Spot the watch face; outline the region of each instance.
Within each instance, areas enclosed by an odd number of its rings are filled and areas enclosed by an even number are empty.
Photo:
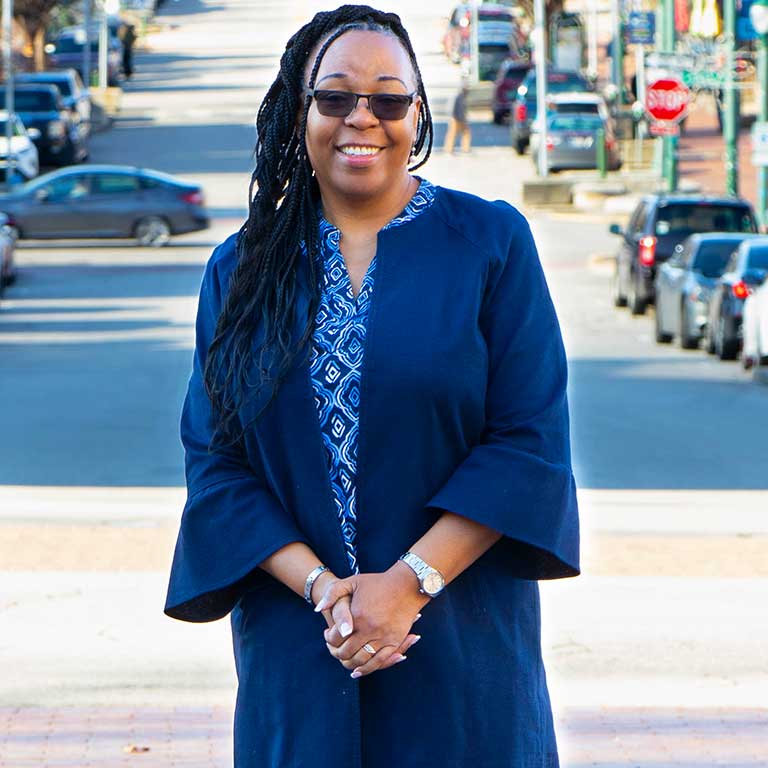
[[[444,583],[443,577],[437,572],[429,572],[424,578],[423,583],[423,590],[429,595],[434,595],[438,593],[443,589]]]

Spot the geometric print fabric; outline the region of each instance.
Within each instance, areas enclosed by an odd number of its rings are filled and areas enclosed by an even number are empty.
[[[341,232],[321,216],[319,224],[319,255],[322,261],[323,280],[320,301],[315,320],[310,361],[311,377],[327,461],[331,487],[348,560],[352,573],[359,573],[356,554],[357,509],[356,480],[359,425],[360,385],[368,315],[374,288],[377,257],[373,259],[363,280],[359,294],[355,298],[340,248]],[[421,178],[419,188],[402,213],[387,224],[384,230],[410,222],[431,205],[435,195],[435,186]]]

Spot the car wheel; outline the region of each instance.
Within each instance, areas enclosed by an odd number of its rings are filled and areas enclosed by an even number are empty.
[[[135,226],[135,237],[138,245],[143,246],[151,246],[158,247],[166,245],[170,239],[171,232],[167,221],[161,217],[157,216],[149,216],[139,220]]]
[[[681,308],[681,315],[680,322],[681,326],[680,333],[680,347],[687,350],[697,349],[700,342],[700,337],[690,335],[689,331],[690,325],[688,308],[684,302]]]
[[[716,351],[714,338],[712,334],[709,329],[709,325],[708,323],[704,336],[704,346],[707,353],[711,355],[715,354]]]
[[[636,316],[640,316],[644,314],[646,309],[646,304],[645,300],[641,299],[639,295],[639,282],[640,278],[638,274],[634,272],[631,276],[628,298],[628,303],[631,314]]]
[[[657,305],[654,315],[655,339],[657,343],[664,344],[672,343],[673,335],[666,332],[662,328],[659,308]]]
[[[493,123],[497,125],[502,125],[504,121],[504,114],[498,111],[494,111],[493,116]]]
[[[517,154],[521,156],[525,153],[526,143],[521,139],[518,138],[514,140],[514,147]]]
[[[722,360],[732,360],[736,359],[738,351],[737,340],[729,338],[726,334],[726,327],[725,318],[721,315],[718,322],[718,326],[715,343],[717,355]]]
[[[620,279],[618,265],[618,260],[617,262],[614,271],[611,283],[611,292],[613,304],[616,307],[626,307],[627,303],[627,297],[621,294]]]

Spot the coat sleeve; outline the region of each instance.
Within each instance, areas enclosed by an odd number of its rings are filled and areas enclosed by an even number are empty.
[[[212,408],[202,380],[205,361],[221,307],[222,287],[217,262],[218,250],[234,246],[227,240],[214,253],[204,275],[200,296],[196,325],[196,342],[192,372],[182,412],[181,437],[185,452],[185,467],[188,496],[183,512],[173,560],[165,608],[165,613],[173,618],[195,622],[213,621],[226,615],[245,591],[272,577],[258,567],[261,562],[283,546],[295,541],[306,541],[292,516],[278,501],[270,490],[260,464],[250,460],[237,448],[208,450],[212,434]]]
[[[574,576],[579,574],[579,535],[576,490],[570,462],[569,423],[566,390],[567,377],[566,358],[557,319],[530,229],[521,215],[515,212],[514,234],[505,260],[491,268],[479,322],[488,348],[488,376],[485,430],[478,442],[427,506],[453,512],[489,526],[504,535],[497,546],[504,550],[504,564],[515,577],[533,580]]]

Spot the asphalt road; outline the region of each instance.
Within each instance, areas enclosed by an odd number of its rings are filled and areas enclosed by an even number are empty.
[[[18,252],[20,276],[0,308],[0,486],[18,486],[29,495],[35,530],[8,523],[6,550],[32,548],[58,514],[82,518],[69,561],[55,555],[66,540],[52,536],[34,564],[34,555],[3,568],[0,616],[12,619],[1,634],[0,704],[232,701],[232,677],[226,622],[191,628],[165,619],[160,612],[166,573],[148,554],[151,533],[123,537],[124,550],[96,566],[76,550],[77,542],[104,542],[98,529],[122,503],[144,505],[168,492],[172,507],[184,478],[176,425],[191,360],[194,308],[202,268],[214,245],[238,227],[245,213],[257,100],[274,75],[279,52],[291,31],[322,3],[228,0],[209,6],[182,0],[164,5],[161,33],[150,39],[152,49],[136,56],[136,77],[126,86],[122,113],[110,131],[92,137],[91,161],[142,164],[203,182],[214,221],[211,230],[178,238],[167,248],[152,250],[121,244],[22,244]],[[613,246],[606,222],[594,217],[529,212],[561,320],[569,356],[574,462],[581,487],[610,500],[605,517],[622,518],[620,536],[635,525],[646,525],[642,548],[668,552],[655,577],[626,566],[639,557],[638,539],[594,541],[595,548],[620,550],[622,561],[587,578],[544,586],[547,656],[557,700],[572,703],[699,705],[759,702],[766,671],[765,617],[766,579],[749,579],[749,569],[718,579],[700,563],[682,579],[668,564],[683,551],[669,544],[680,534],[703,536],[726,559],[742,529],[728,525],[747,496],[712,492],[768,489],[764,455],[768,430],[768,393],[732,363],[718,363],[702,354],[654,345],[650,318],[634,318],[610,305],[605,257]],[[422,173],[434,182],[517,203],[533,165],[507,147],[505,129],[477,122],[473,155],[448,157],[437,151]],[[435,113],[438,147],[457,74],[437,48],[448,3],[429,0],[421,3],[389,2],[411,29]],[[0,493],[0,518],[11,519],[22,492]],[[686,555],[695,564],[697,540],[685,539]],[[679,491],[655,507],[653,491]],[[756,513],[766,497],[751,495],[749,505]],[[670,528],[665,521],[679,511],[681,523]],[[104,493],[94,498],[81,489],[86,485]],[[57,649],[50,648],[51,628],[56,628]],[[138,526],[130,515],[115,525]],[[765,532],[746,521],[744,532]],[[704,509],[700,499],[723,500]]]

